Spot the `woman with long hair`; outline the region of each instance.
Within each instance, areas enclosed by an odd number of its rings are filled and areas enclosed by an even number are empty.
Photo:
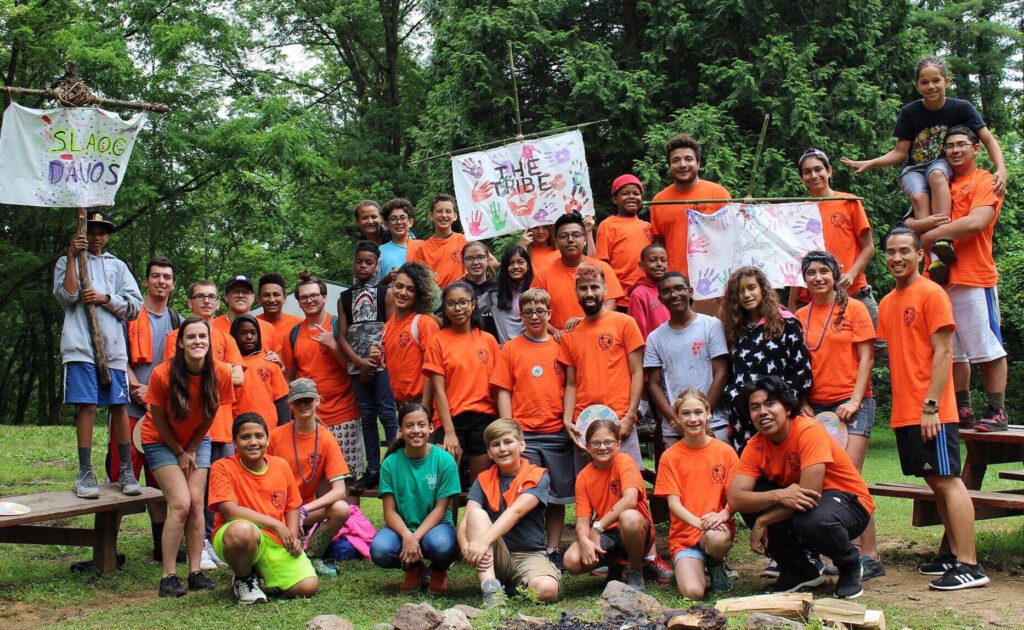
[[[152,373],[145,400],[150,406],[142,428],[142,442],[148,466],[163,492],[167,503],[167,516],[162,535],[163,571],[158,590],[161,597],[181,597],[189,590],[207,590],[215,588],[215,584],[199,570],[205,529],[204,494],[208,471],[211,465],[211,442],[208,432],[221,406],[231,406],[235,399],[230,366],[213,359],[209,325],[201,317],[191,316],[183,322],[176,339],[177,350],[173,358],[157,366]],[[183,533],[185,537],[189,569],[187,589],[175,573],[175,561]]]
[[[743,384],[761,376],[778,375],[790,385],[802,402],[806,402],[806,396],[812,385],[812,374],[809,356],[800,323],[788,312],[781,308],[777,295],[763,272],[758,267],[746,266],[737,269],[730,275],[720,307],[720,315],[730,353],[730,376],[722,395],[729,406],[730,438],[737,452],[741,452],[748,440],[757,433],[746,415],[734,409],[733,405]]]
[[[491,311],[497,331],[498,342],[502,345],[525,332],[525,327],[520,314],[519,299],[522,293],[531,287],[533,280],[533,266],[529,252],[523,246],[513,245],[506,250],[501,259],[497,279],[497,290],[495,303],[491,307]]]

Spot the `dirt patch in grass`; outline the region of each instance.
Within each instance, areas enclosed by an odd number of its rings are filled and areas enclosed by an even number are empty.
[[[0,600],[0,627],[29,630],[54,626],[99,612],[151,601],[157,598],[156,589],[148,588],[129,595],[118,594],[112,591],[98,591],[96,597],[87,602],[56,608],[44,602],[31,603],[6,600]]]

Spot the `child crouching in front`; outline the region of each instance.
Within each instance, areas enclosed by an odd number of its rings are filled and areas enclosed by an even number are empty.
[[[211,471],[209,485],[209,505],[215,512],[213,549],[234,571],[234,592],[240,604],[266,603],[267,597],[257,580],[262,579],[265,587],[279,591],[286,596],[312,597],[318,590],[318,580],[312,565],[303,552],[299,528],[301,496],[288,463],[282,458],[266,454],[269,441],[267,426],[263,418],[256,413],[244,413],[234,420],[231,432],[236,454],[216,461]]]
[[[700,390],[691,388],[681,392],[673,404],[675,430],[684,437],[665,452],[661,459],[654,494],[667,499],[670,512],[669,546],[674,565],[677,586],[681,595],[693,600],[703,599],[706,588],[705,572],[710,574],[712,590],[726,591],[733,587],[723,560],[734,543],[735,526],[727,499],[729,473],[739,459],[731,446],[712,437],[706,429],[712,414],[708,400]]]
[[[548,499],[550,481],[546,469],[534,465],[521,457],[526,447],[522,429],[514,420],[499,418],[486,427],[483,435],[493,466],[480,474],[469,490],[464,518],[459,522],[458,541],[464,558],[469,565],[476,569],[486,608],[501,605],[505,599],[505,588],[514,589],[521,585],[533,590],[540,602],[552,603],[558,598],[561,576],[560,572],[548,559],[546,552],[545,510]]]

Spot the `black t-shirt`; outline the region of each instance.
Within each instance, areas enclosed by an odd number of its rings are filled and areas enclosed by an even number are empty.
[[[522,492],[537,497],[539,501],[538,505],[528,513],[502,537],[510,552],[542,551],[546,549],[546,538],[545,517],[549,494],[550,482],[549,474],[545,472],[536,486]],[[493,523],[507,508],[504,498],[500,498],[500,510],[494,511],[490,510],[485,496],[478,481],[474,481],[467,495],[467,499],[478,502],[488,514]],[[505,494],[515,475],[499,475],[501,493]]]
[[[976,132],[987,125],[969,100],[947,98],[943,107],[935,111],[928,110],[921,99],[908,104],[902,108],[895,125],[894,135],[901,140],[909,140],[911,144],[904,167],[929,163],[944,156],[942,145],[944,137],[949,128],[958,125],[966,125]]]

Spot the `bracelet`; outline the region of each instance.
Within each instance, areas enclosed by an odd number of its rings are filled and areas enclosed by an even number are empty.
[[[179,457],[186,452],[185,449],[182,449],[179,453],[175,454],[175,457]]]
[[[592,528],[599,532],[603,534],[605,532],[605,528],[601,525],[599,520],[592,522]]]

